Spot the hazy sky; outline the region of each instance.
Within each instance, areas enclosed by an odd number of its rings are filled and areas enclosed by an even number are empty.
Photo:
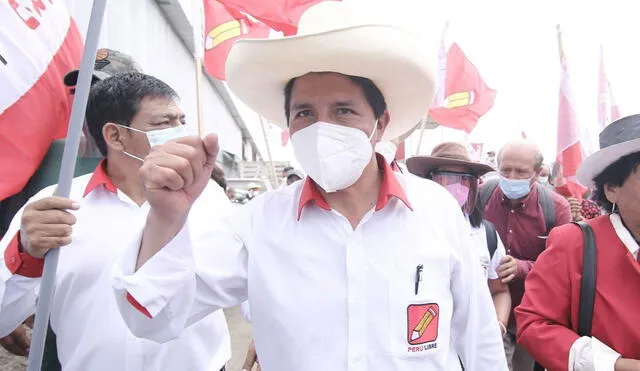
[[[559,59],[555,25],[561,23],[565,49],[569,62],[569,73],[572,80],[579,123],[597,135],[597,112],[598,50],[600,44],[604,45],[607,72],[615,98],[623,114],[640,113],[640,102],[635,91],[640,82],[640,49],[637,45],[640,38],[640,23],[636,20],[640,12],[640,1],[629,0],[587,1],[562,0],[552,1],[538,1],[526,6],[520,1],[488,0],[343,0],[364,3],[371,9],[385,15],[388,19],[419,31],[425,37],[425,47],[437,50],[441,31],[446,20],[450,21],[450,37],[460,45],[469,58],[478,68],[488,84],[498,92],[495,105],[466,140],[485,143],[485,149],[497,149],[510,138],[519,137],[523,129],[529,138],[540,144],[547,159],[555,157],[559,84]],[[426,153],[442,139],[465,139],[465,135],[459,132],[442,132],[426,131],[421,152]],[[274,130],[270,136],[274,157],[281,159],[291,156],[291,150],[280,148],[278,130]]]

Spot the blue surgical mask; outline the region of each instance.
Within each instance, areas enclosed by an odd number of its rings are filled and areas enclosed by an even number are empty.
[[[514,200],[520,199],[528,195],[530,191],[531,187],[531,179],[526,179],[516,180],[508,179],[502,176],[500,176],[499,184],[500,188],[505,196],[509,199]]]
[[[128,126],[118,125],[118,126],[134,131],[145,134],[151,147],[158,145],[161,145],[171,140],[182,138],[188,136],[186,125],[182,125],[161,129],[146,131],[139,130]],[[145,161],[141,158],[125,151],[123,151],[125,155],[131,157],[140,161],[144,162]]]

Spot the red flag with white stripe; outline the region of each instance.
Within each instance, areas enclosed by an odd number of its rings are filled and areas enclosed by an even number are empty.
[[[578,124],[575,108],[573,92],[567,66],[567,59],[563,49],[560,27],[558,24],[557,29],[561,66],[561,76],[559,98],[558,125],[557,138],[557,161],[562,167],[563,184],[577,184],[575,176],[578,168],[583,159],[583,152],[580,139],[580,130]],[[570,187],[572,190],[577,191],[581,187]],[[581,195],[575,193],[574,197],[581,198]]]
[[[598,96],[598,121],[601,127],[602,128],[621,117],[619,109],[615,102],[609,80],[607,79],[604,61],[604,56],[603,47],[600,45],[600,66],[599,73]]]
[[[0,2],[0,88],[0,200],[19,192],[25,185],[38,167],[53,140],[65,137],[71,108],[71,95],[63,83],[64,74],[79,66],[83,49],[83,41],[76,24],[69,14],[62,0],[28,1],[9,0]]]

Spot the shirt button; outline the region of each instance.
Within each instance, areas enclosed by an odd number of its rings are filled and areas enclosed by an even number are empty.
[[[512,209],[512,210],[509,211],[511,212],[512,214],[516,211]]]
[[[509,233],[513,233],[511,229],[510,228]]]
[[[11,258],[11,263],[15,263],[16,262],[16,258],[14,257]]]

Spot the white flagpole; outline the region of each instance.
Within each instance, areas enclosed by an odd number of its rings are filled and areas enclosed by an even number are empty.
[[[278,186],[278,181],[276,171],[273,162],[268,139],[263,118],[259,116],[260,121],[264,139],[266,147],[269,163],[269,166],[270,174],[273,179],[273,183],[272,183],[274,188]]]
[[[55,196],[68,198],[71,189],[71,185],[74,174],[80,139],[83,124],[98,45],[99,38],[107,0],[94,0],[91,13],[81,66],[76,87],[68,129]],[[46,254],[43,275],[41,281],[36,310],[34,331],[33,332],[28,361],[28,371],[40,371],[42,366],[44,346],[47,332],[59,254],[59,249],[52,249]]]
[[[197,118],[198,122],[198,135],[203,138],[205,134],[205,128],[203,107],[202,88],[203,71],[204,37],[203,33],[204,27],[204,15],[203,2],[199,1],[197,16],[198,16],[198,27],[194,31],[194,52],[196,87]]]

